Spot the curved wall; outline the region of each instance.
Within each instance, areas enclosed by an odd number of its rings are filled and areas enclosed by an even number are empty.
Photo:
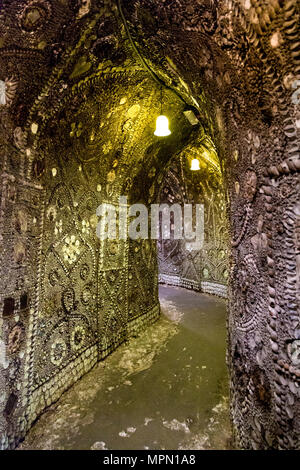
[[[198,250],[190,250],[185,240],[159,240],[158,248],[159,264],[159,279],[161,283],[183,287],[220,296],[227,297],[227,282],[229,273],[228,260],[228,244],[229,240],[225,189],[217,157],[211,147],[205,148],[202,143],[189,145],[183,153],[171,160],[160,187],[159,198],[159,203],[176,204],[192,204],[195,210],[195,204],[201,204],[204,208],[204,239],[202,248]],[[199,158],[200,171],[192,171],[190,167],[192,158]],[[205,156],[214,156],[214,166]],[[195,230],[195,213],[193,222]]]

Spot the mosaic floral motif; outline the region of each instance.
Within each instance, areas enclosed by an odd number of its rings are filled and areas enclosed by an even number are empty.
[[[80,268],[80,276],[82,280],[86,280],[88,278],[90,271],[89,265],[85,264]]]
[[[116,178],[116,174],[114,170],[112,170],[108,173],[107,177],[107,181],[108,183],[112,183],[114,182]]]
[[[73,330],[71,334],[71,345],[72,349],[76,351],[81,349],[83,347],[86,334],[85,330],[84,328],[80,326],[76,326]]]
[[[92,298],[92,292],[89,286],[85,286],[81,294],[81,298],[82,302],[84,305],[88,305],[90,302]]]
[[[65,241],[65,245],[62,248],[64,259],[66,261],[70,264],[74,263],[77,259],[80,254],[80,242],[77,238],[76,240],[75,234],[70,237],[66,237]]]
[[[111,141],[109,141],[105,143],[102,148],[104,154],[107,155],[112,149],[112,145]]]
[[[51,346],[50,357],[52,364],[56,366],[60,366],[62,363],[66,355],[67,349],[67,347],[65,341],[61,338],[57,338]]]
[[[70,136],[73,137],[80,137],[83,131],[83,125],[80,121],[77,125],[77,123],[72,123],[71,126]]]
[[[21,17],[21,26],[23,30],[27,32],[31,32],[35,31],[45,24],[50,14],[51,10],[50,4],[44,0],[33,0],[26,6],[23,13]]]
[[[112,255],[116,255],[119,251],[119,246],[118,242],[111,241],[109,244],[109,253]]]

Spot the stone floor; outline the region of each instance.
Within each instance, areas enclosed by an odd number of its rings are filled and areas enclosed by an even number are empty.
[[[19,448],[25,449],[228,449],[230,445],[230,427],[228,415],[228,381],[225,360],[226,338],[226,309],[224,300],[178,288],[161,286],[160,296],[163,315],[161,319],[138,337],[123,345],[105,361],[99,364],[73,387],[37,421]]]

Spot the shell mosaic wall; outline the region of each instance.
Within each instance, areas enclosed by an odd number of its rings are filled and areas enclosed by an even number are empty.
[[[0,431],[2,448],[15,448],[38,415],[96,363],[137,331],[159,317],[157,290],[158,278],[156,245],[148,241],[100,243],[95,232],[97,206],[104,201],[117,205],[120,194],[129,196],[127,201],[148,203],[180,194],[183,181],[191,191],[181,198],[203,198],[214,236],[209,237],[200,282],[225,284],[227,233],[230,247],[228,277],[228,359],[231,393],[231,414],[236,444],[243,448],[299,449],[300,430],[299,381],[300,377],[299,268],[299,170],[300,86],[299,3],[295,0],[164,0],[103,1],[99,0],[1,0],[0,5],[0,156],[1,180],[0,241],[1,263],[0,302]],[[193,150],[204,164],[198,141],[204,134],[212,143],[219,160],[217,167],[211,161],[198,176],[191,175],[185,165]],[[155,120],[160,111],[160,86],[163,82],[163,110],[169,117],[172,133],[166,140],[153,136]],[[194,126],[183,112],[192,109],[198,120]],[[199,282],[194,275],[182,271],[182,278]],[[189,270],[192,264],[185,261],[179,268]],[[165,274],[178,262],[173,257]]]
[[[204,237],[202,249],[190,249],[188,242],[181,240],[159,240],[159,278],[161,283],[180,286],[213,294],[223,297],[227,297],[228,263],[228,244],[229,238],[226,211],[226,193],[218,158],[212,145],[207,139],[200,138],[185,148],[181,154],[172,158],[165,171],[165,176],[162,180],[159,196],[159,203],[176,204],[192,204],[195,212],[196,204],[202,204],[204,209]],[[191,171],[190,166],[194,156],[201,164],[199,171]],[[193,228],[197,225],[194,213]]]

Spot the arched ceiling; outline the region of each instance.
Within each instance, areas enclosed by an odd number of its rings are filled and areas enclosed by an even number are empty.
[[[116,148],[124,138],[124,130],[131,130],[134,134],[136,152],[147,155],[150,146],[158,143],[152,135],[155,119],[160,107],[159,83],[163,83],[164,108],[176,132],[165,144],[160,142],[163,154],[179,151],[191,134],[204,133],[210,137],[222,159],[228,153],[235,153],[230,143],[242,141],[248,146],[253,136],[249,136],[249,122],[254,132],[278,133],[268,150],[279,154],[286,135],[289,139],[291,153],[298,151],[293,134],[293,123],[287,121],[283,133],[278,131],[279,125],[284,119],[299,66],[299,47],[296,43],[298,10],[296,2],[249,0],[215,2],[211,0],[193,1],[168,0],[160,2],[150,0],[114,1],[83,0],[73,1],[30,0],[25,2],[4,0],[1,4],[0,23],[0,78],[5,94],[5,105],[1,105],[1,125],[5,128],[13,146],[21,147],[31,163],[36,151],[41,158],[41,137],[64,135],[60,142],[69,139],[69,127],[74,126],[75,138],[79,137],[82,149],[95,131],[93,124],[97,119],[104,122],[95,141],[112,140],[106,130],[114,134]],[[183,116],[182,111],[191,105],[200,122],[194,129]],[[141,111],[127,123],[131,106],[139,106]],[[135,126],[143,127],[142,133],[136,131]],[[89,154],[86,159],[90,162],[93,157]],[[119,119],[110,124],[115,115]],[[88,148],[93,153],[91,141]],[[81,124],[82,131],[75,130]]]

